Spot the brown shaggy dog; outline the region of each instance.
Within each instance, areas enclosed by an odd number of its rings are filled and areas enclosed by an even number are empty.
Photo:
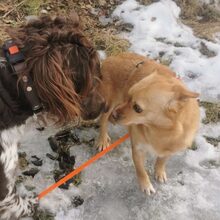
[[[41,101],[46,108],[48,112],[56,116],[61,123],[75,118],[75,116],[80,116],[83,109],[81,107],[82,103],[82,99],[86,98],[88,94],[96,82],[96,77],[100,78],[100,65],[97,53],[92,45],[83,33],[79,23],[78,15],[74,13],[69,18],[57,17],[54,19],[48,16],[44,16],[39,19],[31,21],[27,24],[22,26],[17,29],[9,29],[8,32],[11,37],[15,41],[26,57],[26,68],[23,73],[29,73],[37,89],[38,95]]]
[[[37,201],[33,198],[22,198],[16,193],[15,186],[15,173],[18,160],[17,149],[19,138],[23,129],[26,119],[33,115],[33,111],[22,84],[26,76],[32,79],[38,98],[44,107],[44,111],[56,118],[56,122],[61,124],[81,116],[86,119],[91,119],[97,117],[104,108],[105,105],[103,97],[95,90],[99,83],[100,73],[98,55],[94,48],[84,35],[79,25],[79,18],[74,12],[69,18],[59,17],[53,19],[48,16],[41,17],[17,28],[9,29],[8,33],[25,56],[25,63],[23,68],[16,75],[5,60],[3,53],[0,52],[0,219],[14,220],[26,215],[32,215],[34,206]]]

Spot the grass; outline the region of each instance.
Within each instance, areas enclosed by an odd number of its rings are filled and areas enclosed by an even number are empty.
[[[194,151],[195,151],[199,148],[198,147],[195,141],[194,140],[190,148],[188,148]]]
[[[205,124],[214,123],[216,123],[220,122],[220,103],[204,102],[200,102],[200,106],[201,106],[205,108],[206,118],[201,121]]]
[[[204,136],[207,142],[211,144],[215,147],[217,147],[219,142],[220,142],[220,136],[216,138],[211,137],[207,136]]]
[[[22,8],[23,12],[28,15],[37,15],[39,13],[40,7],[41,6],[43,1],[41,0],[26,0]]]
[[[130,45],[130,43],[126,40],[122,39],[116,35],[112,34],[107,32],[98,33],[93,36],[93,39],[97,49],[100,50],[105,50],[105,51],[108,56],[112,55],[116,55],[122,52],[123,52],[127,51]]]
[[[203,4],[197,0],[176,0],[177,5],[181,8],[181,17],[184,23],[192,28],[195,34],[199,37],[209,40],[213,40],[214,38],[214,34],[220,31],[220,11],[216,9],[213,5],[209,4]]]
[[[187,19],[198,20],[198,17],[200,17],[200,22],[215,21],[213,22],[220,21],[220,12],[213,6],[209,4],[204,4],[200,2],[197,0],[176,0],[177,5],[180,6],[181,10],[181,16],[183,19]]]
[[[140,4],[147,5],[148,5],[152,3],[156,1],[154,0],[137,0]]]
[[[54,214],[53,214],[46,210],[38,210],[33,217],[34,220],[54,220],[55,218]]]
[[[91,1],[91,5],[88,1],[65,1],[67,0],[58,1],[46,0],[48,1],[38,0],[20,0],[14,1],[10,0],[6,0],[0,4],[1,7],[0,12],[0,16],[2,16],[10,10],[12,10],[0,23],[0,43],[1,43],[8,38],[7,34],[5,33],[4,28],[10,26],[16,26],[20,24],[25,18],[25,16],[32,15],[39,15],[42,9],[46,10],[50,15],[60,14],[61,15],[67,15],[74,8],[80,16],[81,22],[85,32],[89,39],[93,40],[96,49],[100,50],[104,50],[108,56],[112,55],[116,55],[127,50],[130,45],[128,41],[119,37],[116,33],[116,29],[113,25],[106,27],[102,27],[97,16],[90,13],[89,12],[92,6],[95,7],[98,3],[95,1]],[[109,10],[113,10],[114,7],[111,7],[111,4],[107,4]],[[22,5],[18,7],[14,7],[19,4]],[[104,7],[107,8],[106,4]]]

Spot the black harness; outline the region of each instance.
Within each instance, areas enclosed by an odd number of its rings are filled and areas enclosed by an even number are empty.
[[[35,88],[33,84],[33,82],[29,74],[24,72],[25,66],[25,58],[23,54],[12,40],[8,40],[6,41],[5,41],[2,48],[3,48],[3,53],[9,66],[11,67],[13,74],[17,75],[18,79],[19,78],[21,77],[20,84],[23,91],[27,100],[30,105],[35,116],[43,110],[43,106],[39,99]]]

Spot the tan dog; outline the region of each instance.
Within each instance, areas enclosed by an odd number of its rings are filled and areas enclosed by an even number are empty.
[[[101,129],[100,136],[98,140],[98,147],[100,151],[109,145],[110,139],[107,133],[107,123],[110,118],[117,123],[128,126],[129,131],[131,138],[133,159],[135,166],[138,179],[142,190],[148,194],[154,193],[155,191],[144,168],[145,152],[152,152],[156,154],[157,158],[155,166],[155,177],[160,182],[165,182],[167,179],[165,169],[165,163],[168,157],[179,151],[191,146],[194,137],[198,128],[199,122],[199,107],[196,99],[199,95],[188,90],[181,80],[176,77],[175,73],[165,66],[147,58],[133,53],[124,53],[117,56],[107,58],[102,65],[103,86],[101,89],[109,108],[108,111],[101,116]]]

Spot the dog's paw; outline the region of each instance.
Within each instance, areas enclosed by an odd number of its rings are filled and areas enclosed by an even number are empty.
[[[154,194],[156,192],[153,186],[150,181],[149,181],[145,179],[146,180],[139,180],[140,184],[140,185],[142,192],[146,193],[148,195]]]
[[[105,137],[100,137],[96,145],[98,150],[101,151],[103,150],[111,144],[111,138],[107,135],[103,136]]]
[[[158,182],[162,183],[166,183],[167,181],[167,176],[165,171],[156,171],[155,174],[155,178]]]
[[[37,208],[39,204],[39,199],[35,196],[31,196],[33,197],[26,197],[24,200],[24,216],[33,216],[36,211]]]

